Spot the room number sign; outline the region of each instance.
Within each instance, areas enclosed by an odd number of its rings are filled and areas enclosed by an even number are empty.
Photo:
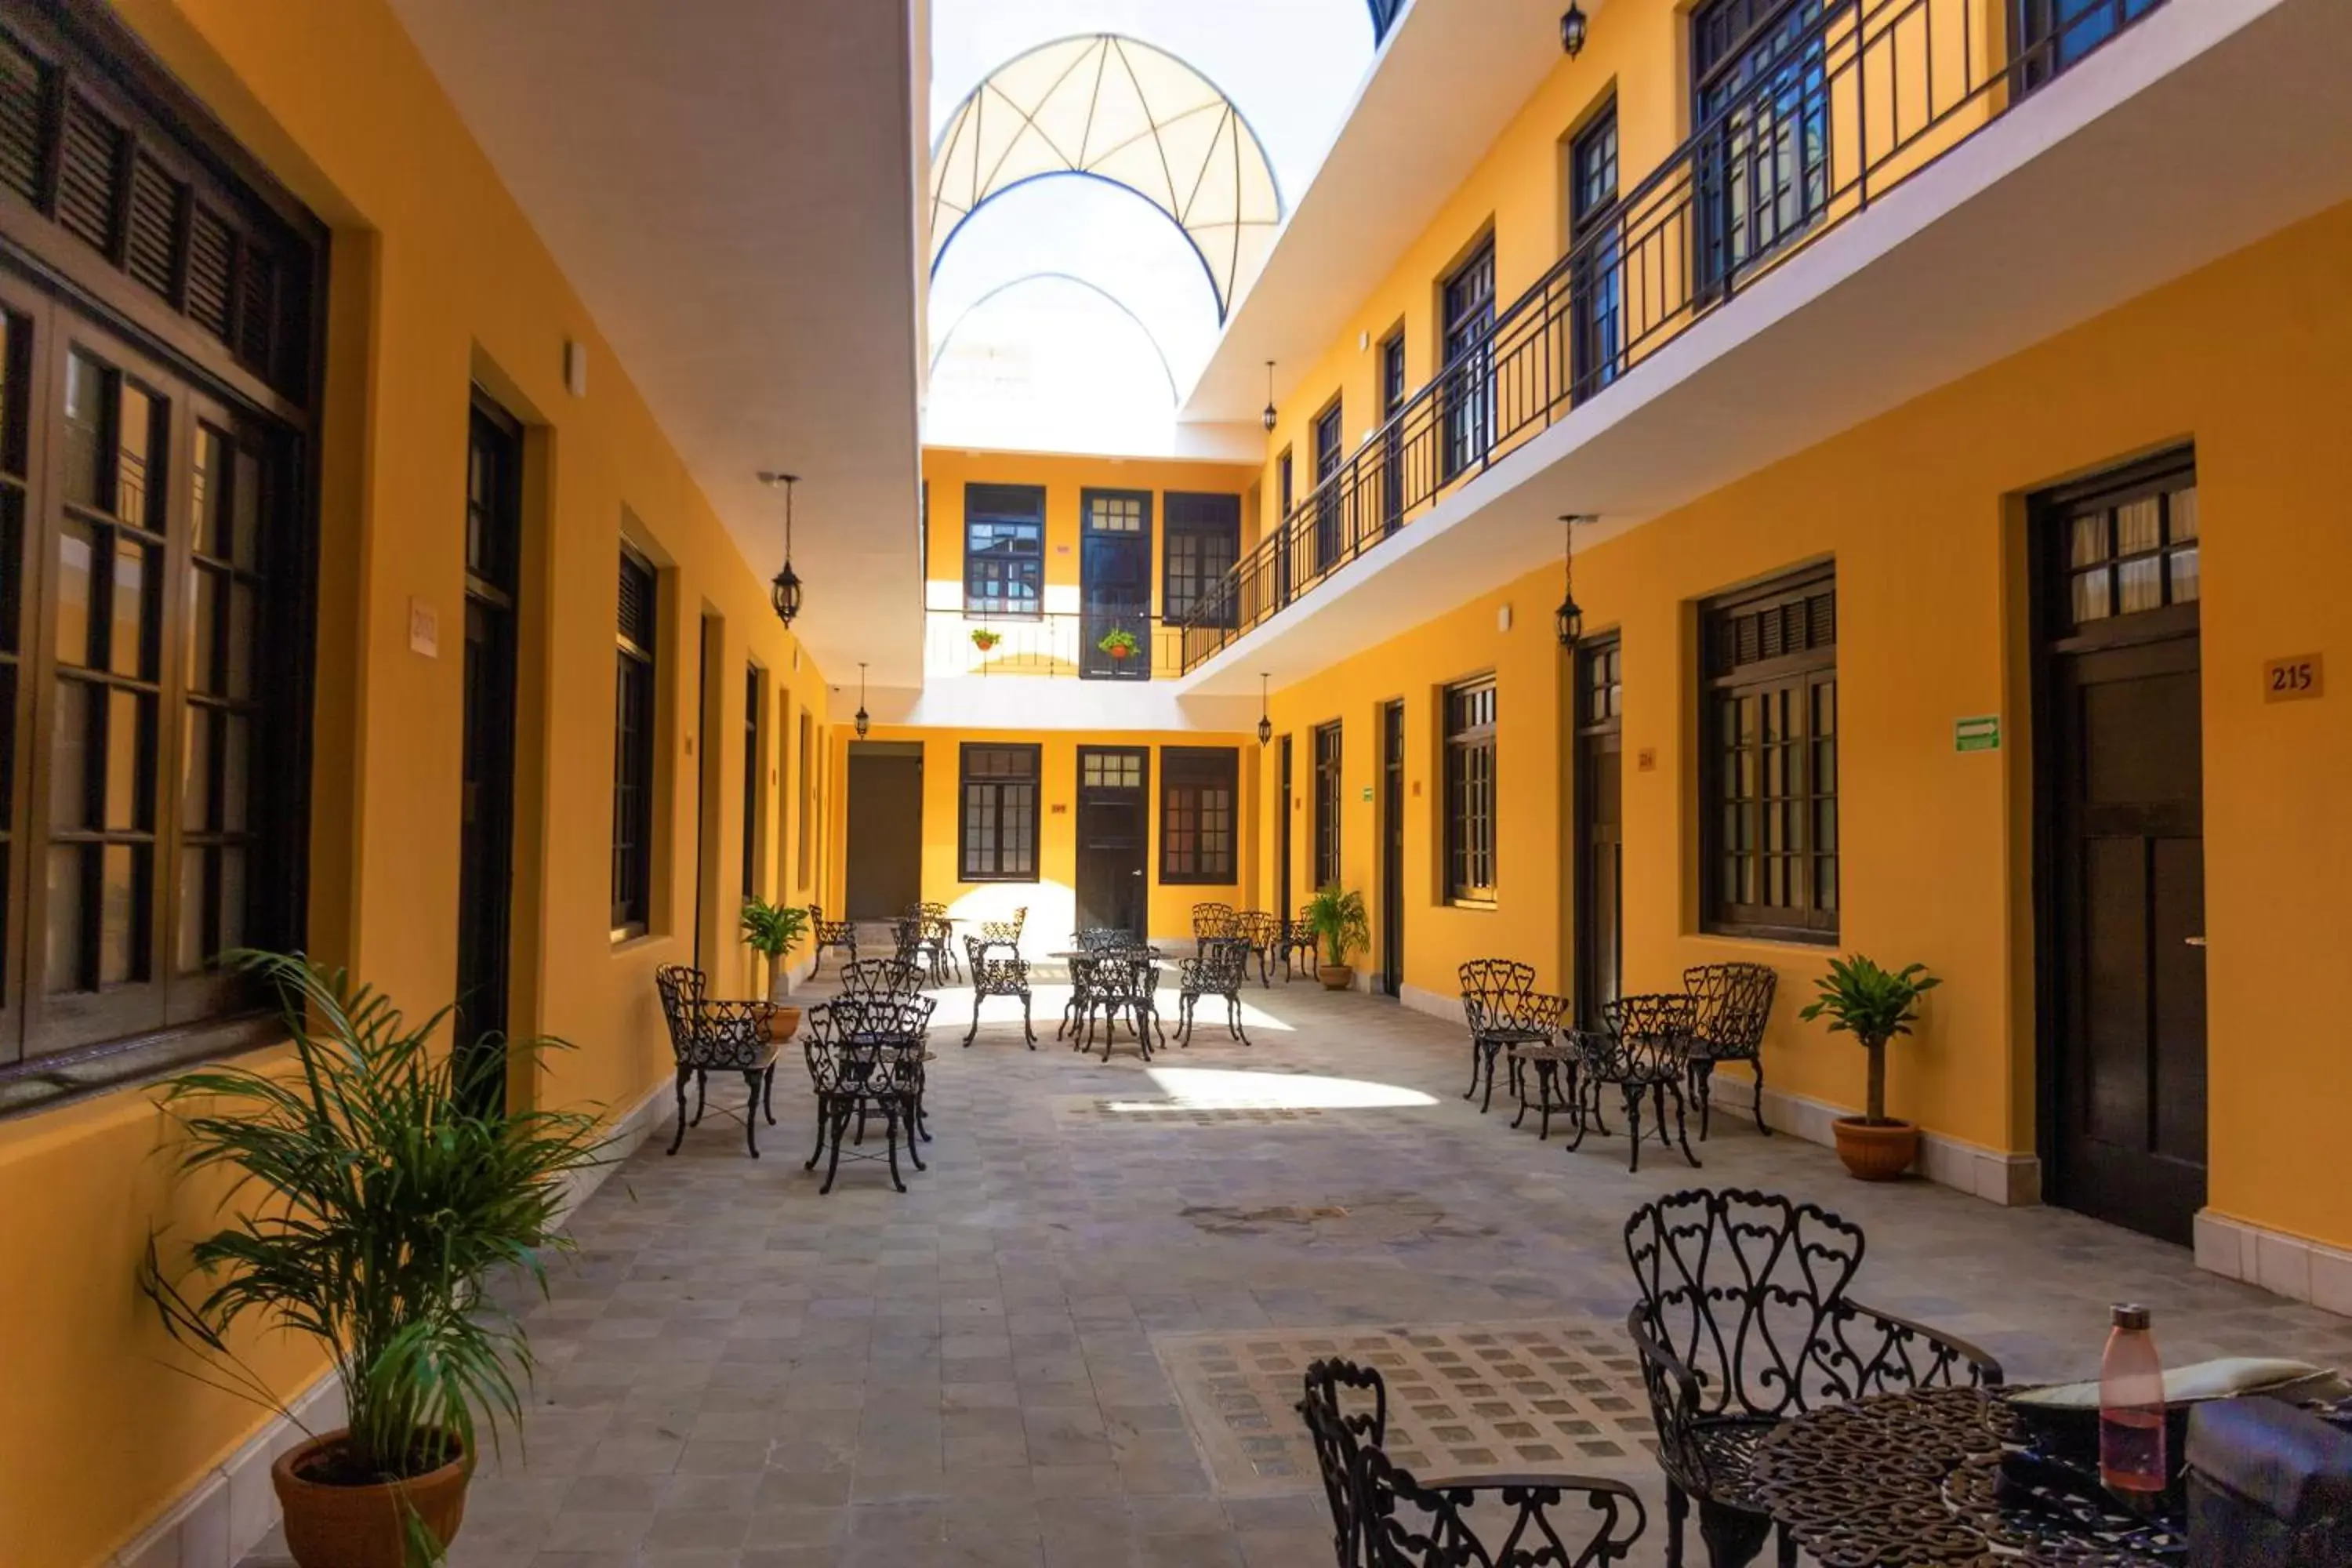
[[[2264,671],[2264,700],[2272,702],[2318,699],[2324,692],[2324,656],[2313,653],[2268,660]]]

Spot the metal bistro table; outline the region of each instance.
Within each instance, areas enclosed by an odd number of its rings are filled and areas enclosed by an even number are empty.
[[[1998,1398],[1976,1388],[1939,1388],[1874,1396],[1792,1417],[1763,1437],[1752,1475],[1757,1500],[1825,1568],[2175,1568],[2186,1560],[2186,1542],[2176,1524],[2138,1518],[2103,1497],[2001,1481],[2000,1458],[2022,1441],[2022,1431]]]

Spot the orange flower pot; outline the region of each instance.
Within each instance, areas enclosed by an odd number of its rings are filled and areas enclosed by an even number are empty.
[[[280,1456],[272,1466],[272,1480],[282,1508],[287,1549],[300,1568],[404,1568],[405,1513],[411,1508],[445,1547],[455,1539],[462,1521],[471,1464],[465,1456],[405,1483],[338,1484],[307,1475],[342,1445],[349,1433],[338,1430],[306,1442]]]
[[[1851,1174],[1861,1180],[1881,1182],[1898,1180],[1909,1172],[1916,1158],[1919,1145],[1919,1131],[1910,1123],[1892,1120],[1874,1124],[1858,1117],[1839,1118],[1833,1124],[1836,1151]]]

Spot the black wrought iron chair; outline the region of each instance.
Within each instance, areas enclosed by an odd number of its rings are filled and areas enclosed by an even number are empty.
[[[844,996],[807,1009],[804,1052],[816,1100],[817,1139],[804,1169],[814,1170],[820,1158],[829,1158],[821,1194],[830,1194],[848,1142],[848,1159],[887,1158],[895,1189],[906,1191],[897,1159],[902,1128],[908,1152],[917,1170],[926,1169],[918,1144],[927,1134],[924,1124],[926,1037],[933,999]],[[885,1125],[886,1149],[880,1156],[864,1147],[869,1118],[879,1116]]]
[[[1628,1320],[1652,1408],[1667,1492],[1667,1561],[1680,1563],[1685,1522],[1695,1502],[1712,1568],[1742,1568],[1761,1552],[1771,1521],[1754,1497],[1751,1476],[1760,1442],[1780,1422],[1809,1410],[1881,1393],[1939,1386],[1997,1386],[2004,1380],[1999,1362],[1965,1341],[1862,1304],[1845,1294],[1864,1254],[1861,1228],[1814,1205],[1753,1190],[1683,1191],[1636,1209],[1624,1226],[1627,1253],[1641,1295]],[[1794,1563],[1794,1543],[1783,1531],[1779,1559]]]
[[[972,991],[972,1019],[963,1044],[968,1048],[977,1035],[981,1000],[992,996],[1018,997],[1022,1005],[1024,1033],[1030,1049],[1035,1050],[1036,1040],[1032,1016],[1032,995],[1029,984],[1029,965],[1012,942],[967,936],[965,944]]]
[[[1025,923],[1027,906],[1016,907],[1009,919],[981,921],[980,935],[983,942],[993,944],[1002,943],[1018,947]]]
[[[1754,1119],[1759,1134],[1771,1132],[1761,1115],[1764,1078],[1760,1051],[1777,984],[1776,973],[1769,966],[1743,962],[1698,965],[1684,970],[1684,990],[1693,997],[1696,1010],[1689,1056],[1689,1083],[1698,1106],[1702,1142],[1708,1132],[1712,1072],[1718,1062],[1748,1062],[1754,1076]]]
[[[1681,993],[1622,995],[1603,1003],[1604,1031],[1570,1031],[1568,1041],[1575,1057],[1579,1093],[1570,1152],[1580,1147],[1588,1128],[1608,1134],[1600,1109],[1607,1090],[1613,1086],[1621,1094],[1628,1126],[1629,1170],[1636,1172],[1643,1138],[1642,1105],[1646,1097],[1653,1106],[1653,1120],[1662,1146],[1671,1146],[1665,1119],[1670,1102],[1674,1112],[1674,1136],[1692,1167],[1700,1165],[1687,1140],[1684,1088],[1690,1069],[1687,1054],[1693,1012],[1691,998]]]
[[[1573,1005],[1568,997],[1531,991],[1487,1014],[1486,1026],[1491,1037],[1499,1040],[1508,1063],[1509,1089],[1520,1107],[1510,1126],[1517,1130],[1531,1109],[1539,1114],[1539,1140],[1548,1141],[1550,1119],[1556,1114],[1574,1114],[1580,1101],[1578,1052],[1563,1033]]]
[[[1073,945],[1078,951],[1088,952],[1108,952],[1142,945],[1133,933],[1123,928],[1086,928],[1073,933]]]
[[[1499,1474],[1423,1481],[1389,1459],[1385,1450],[1388,1408],[1386,1386],[1379,1371],[1340,1360],[1319,1360],[1308,1367],[1297,1409],[1310,1435],[1332,1518],[1337,1568],[1594,1568],[1625,1560],[1643,1532],[1647,1513],[1638,1495],[1621,1480],[1571,1474]],[[1343,1392],[1362,1396],[1352,1412],[1342,1405]]]
[[[927,971],[919,963],[895,957],[857,960],[843,967],[838,984],[839,995],[855,997],[909,999],[919,995],[928,981]]]
[[[705,1110],[709,1072],[741,1072],[748,1090],[743,1120],[749,1153],[757,1159],[756,1126],[762,1112],[772,1124],[772,1079],[780,1049],[771,1036],[775,1005],[763,1001],[721,1001],[707,998],[707,976],[689,965],[669,964],[656,968],[656,982],[676,1059],[677,1126],[667,1153],[677,1154],[688,1126],[699,1124]],[[689,1121],[686,1101],[689,1078],[696,1085],[695,1107]]]
[[[1467,961],[1457,969],[1463,1004],[1471,1038],[1473,1071],[1465,1100],[1477,1097],[1483,1075],[1486,1091],[1481,1112],[1490,1110],[1496,1061],[1507,1047],[1516,1045],[1541,1043],[1552,1037],[1552,1028],[1545,1029],[1540,1037],[1531,1034],[1520,1018],[1534,990],[1536,972],[1530,965],[1497,957]]]
[[[912,912],[920,923],[922,945],[930,961],[935,979],[940,982],[961,982],[963,977],[955,946],[952,924],[945,904],[927,901],[916,905]]]
[[[1155,1034],[1165,1046],[1157,1011],[1158,960],[1138,949],[1095,954],[1087,984],[1077,1049],[1091,1049],[1097,1018],[1103,1026],[1103,1059],[1108,1062],[1121,1020],[1129,1025],[1144,1061],[1150,1059]]]
[[[1244,938],[1230,935],[1205,939],[1200,955],[1180,961],[1179,968],[1180,1023],[1177,1037],[1180,1047],[1189,1047],[1198,1003],[1205,996],[1218,996],[1225,1002],[1229,1033],[1245,1046],[1251,1045],[1243,1025],[1240,991],[1246,979],[1249,950]]]
[[[1195,943],[1195,957],[1204,953],[1208,942],[1233,938],[1236,933],[1236,912],[1232,906],[1220,902],[1201,902],[1192,906],[1191,912],[1192,933]]]
[[[1256,961],[1263,986],[1270,986],[1270,970],[1276,950],[1282,937],[1284,923],[1278,916],[1267,911],[1253,910],[1237,912],[1235,919],[1235,933],[1245,943],[1249,953]]]
[[[1284,969],[1286,984],[1297,973],[1313,977],[1319,974],[1319,942],[1316,931],[1307,917],[1307,906],[1301,906],[1295,919],[1281,921],[1279,933],[1274,947],[1274,954]],[[1301,955],[1304,961],[1294,969],[1294,958]]]
[[[827,921],[819,905],[810,904],[808,913],[812,934],[812,969],[810,978],[814,980],[821,965],[823,954],[830,950],[845,953],[847,961],[854,962],[859,957],[856,923],[850,921]]]

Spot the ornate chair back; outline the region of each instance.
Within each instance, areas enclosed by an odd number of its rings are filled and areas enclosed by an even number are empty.
[[[1693,1035],[1705,1045],[1708,1055],[1717,1060],[1754,1059],[1760,1049],[1777,985],[1777,973],[1767,965],[1747,963],[1727,963],[1693,966],[1683,973],[1684,988],[1694,1003]]]
[[[1366,1447],[1380,1447],[1385,1437],[1387,1398],[1384,1382],[1379,1371],[1340,1360],[1317,1360],[1305,1373],[1304,1394],[1297,1407],[1310,1436],[1333,1521],[1337,1563],[1348,1568],[1360,1568],[1365,1560],[1364,1528],[1358,1483],[1360,1451]],[[1369,1406],[1349,1412],[1342,1406],[1341,1389],[1369,1395]]]
[[[927,974],[921,965],[902,958],[861,959],[843,965],[840,972],[840,994],[845,997],[914,997],[920,994]]]
[[[1198,957],[1185,962],[1182,967],[1183,989],[1192,994],[1234,996],[1245,980],[1249,949],[1243,940],[1234,936],[1208,940]]]
[[[1011,917],[1005,920],[982,921],[981,925],[981,936],[986,942],[1012,944],[1017,947],[1025,921],[1027,908],[1024,906],[1015,909]]]
[[[1693,999],[1685,993],[1631,994],[1610,999],[1602,1005],[1603,1020],[1620,1056],[1629,1068],[1642,1076],[1672,1075],[1685,1070],[1696,1013]]]
[[[1474,1034],[1481,1033],[1499,1016],[1506,1016],[1518,1009],[1532,994],[1537,973],[1531,965],[1501,958],[1483,958],[1464,963],[1457,971],[1467,1024]]]
[[[706,974],[689,965],[667,964],[656,968],[656,980],[677,1067],[710,1070],[751,1070],[769,1065],[776,1052],[767,1028],[773,1010],[767,1002],[710,1000]]]
[[[1011,939],[966,936],[964,942],[971,980],[976,995],[1018,994],[1026,992],[1029,966]]]
[[[1236,913],[1231,905],[1219,902],[1203,902],[1193,905],[1191,912],[1192,931],[1196,943],[1235,934]]]
[[[1081,952],[1098,953],[1112,952],[1140,945],[1132,933],[1122,928],[1087,928],[1074,932],[1073,945]]]

